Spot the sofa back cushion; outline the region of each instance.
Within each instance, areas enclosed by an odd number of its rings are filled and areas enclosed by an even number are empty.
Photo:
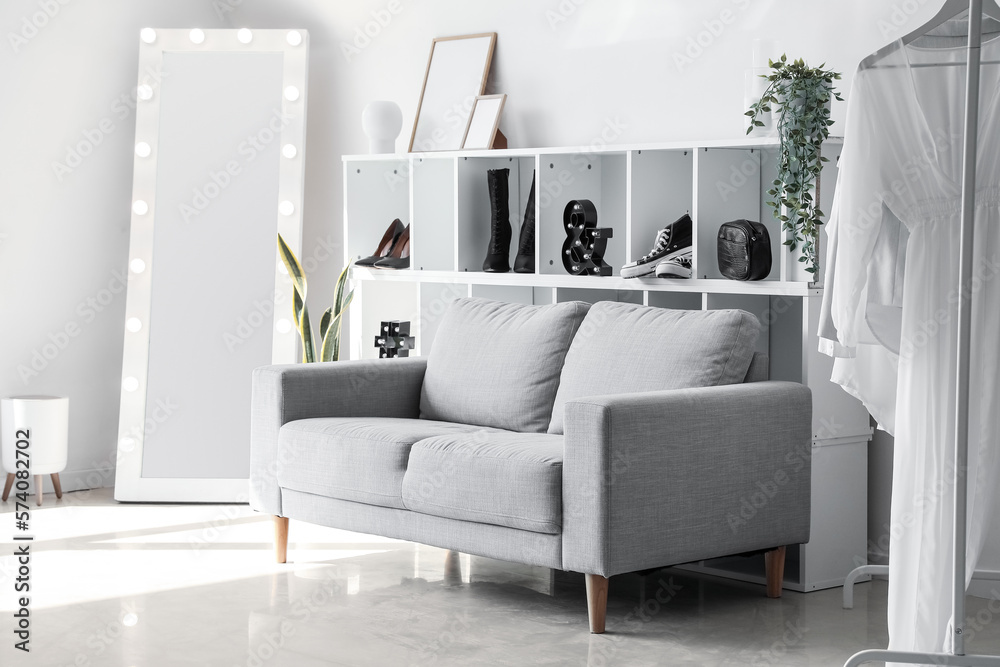
[[[542,306],[529,306],[472,298],[460,298],[452,302],[440,322],[429,354],[421,393],[420,418],[499,428],[513,431],[544,433],[549,424],[565,356],[590,306],[579,301]],[[387,388],[387,399],[391,394],[391,388]]]
[[[586,396],[723,385],[742,382],[747,375],[760,329],[758,318],[742,310],[675,310],[612,302],[600,302],[592,306],[574,339],[565,359],[548,433],[563,433],[563,413],[566,402]]]

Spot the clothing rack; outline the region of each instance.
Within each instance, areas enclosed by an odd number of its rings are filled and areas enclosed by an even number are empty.
[[[958,354],[956,396],[954,511],[953,582],[952,610],[953,614],[953,645],[951,653],[931,653],[883,650],[866,650],[855,654],[845,663],[845,667],[856,667],[862,664],[877,661],[919,665],[929,664],[959,667],[1000,667],[1000,656],[965,655],[966,556],[967,552],[967,480],[972,304],[971,295],[974,225],[982,31],[983,0],[969,0],[969,17],[967,51],[967,81],[963,157],[959,275],[962,289],[958,309]]]

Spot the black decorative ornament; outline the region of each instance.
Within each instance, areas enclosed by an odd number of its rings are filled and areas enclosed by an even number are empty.
[[[613,270],[603,259],[606,248],[607,240],[613,237],[613,228],[597,228],[597,209],[590,200],[573,200],[566,205],[563,216],[564,228],[567,238],[562,247],[562,262],[567,272],[574,275],[591,275],[610,276]]]
[[[375,347],[379,349],[379,358],[408,357],[410,351],[414,346],[415,339],[410,335],[410,321],[382,321],[380,325],[380,333],[375,340]]]

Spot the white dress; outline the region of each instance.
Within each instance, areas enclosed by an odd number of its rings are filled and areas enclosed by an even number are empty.
[[[951,616],[956,342],[965,79],[965,40],[930,35],[905,46],[897,41],[861,63],[852,87],[834,206],[825,229],[828,243],[820,349],[836,357],[832,379],[861,400],[882,427],[895,435],[890,542],[889,611],[890,649],[937,652],[951,648]],[[1000,65],[986,64],[982,71],[976,202],[969,457],[968,572],[971,579],[997,500],[1000,399],[997,390],[1000,342],[1000,122],[997,97],[1000,86]],[[1000,61],[1000,39],[984,35],[982,61]],[[964,34],[964,20],[943,25],[940,34]]]

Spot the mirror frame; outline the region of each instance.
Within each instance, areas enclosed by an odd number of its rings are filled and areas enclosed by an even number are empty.
[[[282,112],[289,119],[280,132],[280,146],[291,145],[297,148],[293,157],[279,156],[278,199],[294,204],[294,214],[285,216],[276,210],[277,230],[295,252],[301,256],[302,210],[304,179],[306,103],[309,40],[307,31],[299,29],[144,29],[140,33],[133,181],[125,323],[133,317],[144,323],[150,321],[152,276],[155,258],[153,249],[160,112],[157,86],[165,52],[281,53],[283,57],[282,92],[293,86],[300,92],[294,101],[282,94]],[[147,423],[146,390],[149,363],[149,327],[143,326],[135,333],[123,326],[124,336],[121,401],[119,419],[115,499],[122,501],[215,502],[249,502],[249,479],[231,478],[154,478],[142,476],[143,442]],[[286,333],[274,330],[274,323],[281,317],[276,311],[272,316],[272,363],[295,363],[298,344],[294,327]],[[275,237],[275,290],[290,293],[294,286],[282,267]]]

